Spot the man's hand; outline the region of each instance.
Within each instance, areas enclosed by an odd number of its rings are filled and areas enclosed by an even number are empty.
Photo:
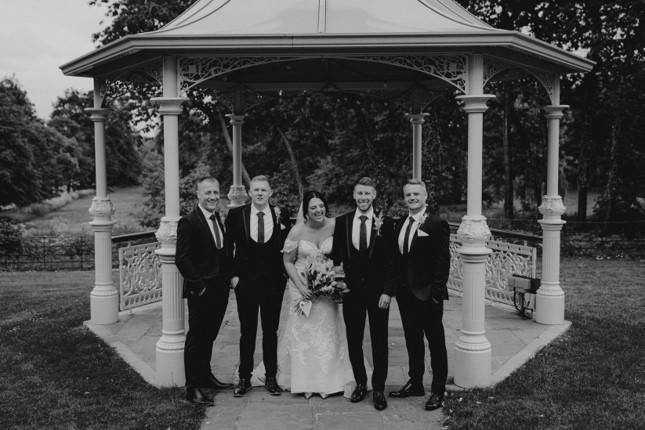
[[[231,278],[230,283],[230,288],[234,290],[237,286],[239,282],[239,277],[237,276],[235,276]]]
[[[391,297],[389,295],[385,294],[381,294],[380,298],[379,299],[378,307],[382,309],[387,309],[389,306],[391,301]]]

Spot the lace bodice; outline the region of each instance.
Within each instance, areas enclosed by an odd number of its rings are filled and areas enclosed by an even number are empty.
[[[333,243],[333,237],[331,236],[322,241],[319,245],[311,241],[304,239],[293,241],[288,239],[286,240],[283,248],[283,252],[290,252],[297,248],[297,258],[294,265],[299,268],[303,266],[309,256],[317,255],[321,253],[328,256],[331,254]]]

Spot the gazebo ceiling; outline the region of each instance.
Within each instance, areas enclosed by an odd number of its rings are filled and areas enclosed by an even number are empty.
[[[417,63],[433,58],[459,62],[469,54],[482,54],[491,62],[504,63],[502,69],[523,68],[555,74],[590,71],[593,62],[518,32],[495,29],[475,17],[452,0],[198,0],[182,14],[159,30],[125,37],[61,66],[66,75],[128,80],[135,79],[138,73],[159,73],[161,56],[175,56],[184,61],[180,73],[190,75],[195,68],[202,70],[207,63],[217,60],[226,65],[209,66],[211,75],[193,79],[188,85],[200,84],[213,87],[227,87],[233,82],[271,89],[277,84],[343,82],[378,82],[377,87],[383,87],[384,82],[421,82],[430,78]]]

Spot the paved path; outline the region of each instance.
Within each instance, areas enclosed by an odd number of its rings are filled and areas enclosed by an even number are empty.
[[[423,409],[424,399],[419,397],[398,400],[388,399],[388,408],[380,413],[373,408],[370,392],[367,399],[358,404],[353,404],[340,395],[325,399],[315,396],[308,400],[302,396],[285,393],[278,397],[268,395],[263,387],[255,387],[249,394],[241,398],[234,398],[231,390],[219,392],[215,399],[215,406],[208,409],[202,430],[346,429],[357,430],[370,430],[391,429],[402,430],[441,429],[445,417],[441,411],[428,412]],[[486,306],[486,334],[492,345],[492,382],[498,382],[520,366],[538,350],[567,329],[568,325],[546,326],[522,319],[514,313],[492,306]],[[161,335],[161,307],[158,303],[120,314],[120,322],[109,326],[88,326],[121,354],[147,381],[154,384],[155,344]],[[232,293],[222,328],[214,346],[212,366],[214,374],[223,381],[234,381],[239,357],[239,325],[236,309],[235,297]],[[389,331],[389,367],[386,391],[398,388],[407,381],[407,356],[398,306],[393,300],[390,314]],[[444,318],[449,364],[448,383],[453,379],[454,346],[461,323],[461,299],[452,297],[445,307]],[[367,359],[371,363],[371,350],[367,326],[364,348]],[[255,364],[261,361],[261,336],[257,338]],[[432,375],[426,374],[424,383],[428,392]],[[430,370],[429,359],[426,353],[426,367]],[[448,390],[459,389],[450,384]],[[283,307],[282,317],[287,316]]]

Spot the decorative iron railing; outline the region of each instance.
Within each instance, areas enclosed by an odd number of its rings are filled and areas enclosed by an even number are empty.
[[[485,245],[492,250],[486,263],[486,275],[485,297],[488,301],[510,306],[514,306],[513,298],[514,292],[508,285],[508,279],[513,274],[523,275],[535,278],[537,270],[537,249],[531,246],[514,244],[497,240],[488,240]],[[461,256],[457,251],[462,245],[456,234],[451,234],[450,246],[451,258],[451,266],[450,275],[447,286],[451,293],[459,296],[463,295],[463,270]]]
[[[162,297],[161,270],[161,264],[159,259],[155,252],[158,246],[158,243],[145,243],[137,245],[131,245],[119,248],[119,259],[120,287],[119,291],[120,301],[120,310],[125,310],[130,309],[150,303],[160,301]]]

